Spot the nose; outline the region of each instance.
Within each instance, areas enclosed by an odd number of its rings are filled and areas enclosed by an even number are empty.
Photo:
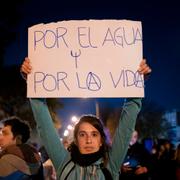
[[[86,140],[87,145],[88,144],[92,143],[92,139],[90,135],[87,135]]]
[[[1,138],[3,134],[2,135],[2,130],[0,130],[0,138]]]

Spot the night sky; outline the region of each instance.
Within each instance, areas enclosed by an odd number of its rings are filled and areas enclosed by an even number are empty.
[[[68,0],[65,1],[59,0],[44,1],[40,0],[30,0],[20,3],[16,8],[20,15],[18,24],[15,28],[15,32],[17,33],[16,39],[7,46],[4,58],[4,66],[10,66],[16,64],[20,65],[27,53],[27,30],[30,26],[41,23],[47,23],[65,20],[104,19],[122,19],[142,21],[143,37],[143,55],[147,60],[153,70],[151,76],[146,83],[145,94],[147,101],[152,101],[168,110],[172,110],[175,109],[180,110],[180,101],[179,97],[180,89],[179,71],[180,63],[180,48],[179,44],[180,40],[180,10],[177,1],[172,0],[168,2],[164,1],[127,1],[103,0],[105,1],[95,0],[88,1],[84,0],[82,1],[76,0],[72,1]],[[90,99],[91,105],[89,105],[87,99],[64,99],[65,106],[64,113],[70,114],[77,113],[76,106],[82,107],[87,109],[81,113],[88,113],[95,110],[94,103],[96,99]],[[121,99],[99,99],[98,102],[109,102],[112,106],[121,102]],[[74,111],[69,112],[70,109],[74,109]]]

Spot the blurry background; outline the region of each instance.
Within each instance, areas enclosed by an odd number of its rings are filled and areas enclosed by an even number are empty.
[[[141,138],[168,138],[177,143],[180,139],[179,129],[180,123],[179,113],[180,107],[179,95],[180,89],[180,83],[178,73],[180,65],[179,43],[180,41],[180,17],[179,6],[177,2],[173,0],[169,1],[145,1],[97,0],[92,0],[88,1],[80,0],[73,1],[69,0],[64,1],[54,0],[49,1],[41,0],[17,0],[15,1],[8,0],[1,1],[0,12],[0,81],[1,85],[0,90],[0,119],[13,115],[17,115],[24,119],[28,120],[34,129],[35,124],[29,104],[26,98],[26,83],[21,77],[19,72],[20,66],[23,60],[27,55],[27,45],[28,27],[41,23],[49,23],[63,20],[104,19],[124,19],[142,21],[143,33],[143,55],[147,60],[153,70],[152,74],[146,83],[144,105],[137,122],[137,126]],[[114,99],[110,98],[86,99],[81,99],[64,98],[60,99],[47,99],[52,112],[56,126],[59,130],[60,136],[62,136],[66,128],[71,121],[72,116],[79,116],[85,113],[89,113],[98,114],[104,121],[112,133],[118,119],[123,102],[121,98]]]

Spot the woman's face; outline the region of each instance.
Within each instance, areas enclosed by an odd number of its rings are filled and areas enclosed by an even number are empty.
[[[93,153],[99,151],[100,147],[102,146],[102,142],[100,132],[93,126],[90,123],[84,122],[79,126],[79,129],[77,135],[77,141],[76,143],[78,147],[81,154],[88,154]]]

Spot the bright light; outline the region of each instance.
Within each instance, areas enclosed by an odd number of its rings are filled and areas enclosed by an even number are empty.
[[[72,130],[73,128],[73,126],[69,124],[67,127],[68,130]]]
[[[67,130],[64,131],[64,136],[68,136],[69,135],[69,131]]]
[[[77,123],[78,122],[78,118],[75,116],[74,115],[71,119],[73,123]]]

